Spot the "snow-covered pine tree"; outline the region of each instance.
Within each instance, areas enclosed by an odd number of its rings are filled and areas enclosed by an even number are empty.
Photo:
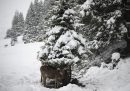
[[[84,26],[80,27],[78,31],[82,32],[87,39],[89,40],[87,49],[88,48],[92,50],[91,51],[97,54],[101,53],[100,52],[100,48],[103,48],[111,44],[115,41],[119,41],[123,39],[124,39],[124,37],[127,32],[127,28],[126,28],[124,20],[122,16],[122,5],[121,0],[86,0],[86,1],[83,5],[82,3],[80,14],[81,12],[82,17],[81,19],[81,23],[85,24]]]
[[[24,31],[24,27],[25,27],[23,14],[20,12],[16,12],[12,23],[12,29],[17,32],[14,33],[16,33],[16,37],[22,35]]]
[[[75,66],[79,66],[74,68],[75,69],[74,73],[79,72],[79,73],[75,75],[82,74],[83,74],[87,68],[92,67],[90,66],[96,65],[100,66],[100,64],[102,60],[98,60],[97,62],[94,61],[96,56],[96,58],[102,54],[103,57],[105,55],[101,53],[106,49],[108,48],[113,48],[109,45],[116,43],[118,44],[118,40],[119,41],[123,40],[126,33],[127,33],[127,29],[126,29],[124,20],[122,16],[122,12],[121,1],[119,0],[109,0],[111,1],[105,0],[81,0],[81,2],[78,0],[57,0],[53,3],[58,3],[55,5],[51,7],[47,16],[47,39],[40,53],[39,58],[40,59],[42,63],[47,63],[54,66],[64,64],[69,64],[75,62],[76,59],[78,64],[78,65]],[[109,55],[111,55],[111,52],[110,52],[107,58],[109,58]],[[126,42],[122,42],[122,46]],[[114,49],[109,49],[111,50],[109,51],[114,50]],[[114,48],[116,49],[117,47]]]
[[[13,31],[10,27],[10,29],[8,29],[6,33],[6,37],[4,38],[13,38],[13,36],[16,36],[15,31],[14,33],[14,29]]]
[[[63,0],[57,0],[56,2],[58,3],[56,7],[55,5],[52,10],[53,14],[50,19],[50,27],[47,32],[47,36],[48,36],[44,46],[42,48],[39,55],[39,59],[43,64],[47,64],[56,67],[60,67],[64,65],[71,65],[72,63],[76,63],[84,61],[87,56],[88,50],[86,50],[86,40],[87,39],[83,38],[82,34],[76,32],[74,28],[74,23],[76,16],[76,11],[72,8],[70,7],[70,3],[67,2],[69,1]]]
[[[22,35],[25,29],[24,18],[22,13],[17,11],[16,11],[12,21],[12,25],[11,29],[8,29],[6,34],[6,38],[10,38],[13,40],[11,41],[16,41],[18,36]]]
[[[19,26],[22,26],[20,27],[25,28],[25,23],[23,14],[20,12],[19,15]]]
[[[30,6],[27,13],[25,21],[26,27],[27,30],[34,25],[33,22],[34,22],[32,18],[33,15],[34,17],[34,14],[33,3],[31,2]]]
[[[25,22],[26,24],[26,31],[25,31],[23,39],[25,43],[37,41],[39,41],[43,40],[43,36],[44,36],[42,32],[43,32],[43,30],[39,25],[43,19],[44,11],[43,1],[41,1],[35,0],[33,4],[31,1],[30,7],[29,7]]]

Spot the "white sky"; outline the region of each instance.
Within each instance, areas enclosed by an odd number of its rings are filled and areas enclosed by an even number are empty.
[[[5,33],[7,29],[11,27],[11,25],[12,19],[16,10],[21,11],[19,12],[23,12],[25,18],[26,14],[26,13],[28,9],[31,2],[31,1],[35,1],[33,0],[0,0],[0,39],[5,36]]]

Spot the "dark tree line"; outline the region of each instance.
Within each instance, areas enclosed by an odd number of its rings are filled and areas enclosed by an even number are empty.
[[[28,43],[36,41],[42,41],[44,38],[44,31],[41,25],[43,21],[43,17],[45,13],[43,12],[45,12],[44,5],[43,1],[34,0],[36,1],[32,2],[31,3],[27,12],[27,14],[25,18],[25,20],[22,13],[18,11],[15,12],[12,22],[12,26],[11,28],[7,30],[6,37],[7,38],[15,39],[14,38],[17,40],[17,37],[22,35],[23,37],[23,41],[26,43]]]

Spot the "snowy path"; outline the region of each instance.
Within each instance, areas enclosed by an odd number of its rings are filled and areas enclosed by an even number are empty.
[[[91,67],[81,80],[82,82],[86,84],[86,88],[82,88],[72,84],[70,84],[59,89],[51,89],[41,86],[40,81],[40,71],[39,73],[40,62],[36,60],[37,55],[37,51],[40,50],[40,46],[44,44],[43,43],[39,43],[23,44],[18,44],[15,46],[11,47],[9,46],[5,48],[3,45],[2,41],[0,44],[0,91],[130,91],[130,58],[125,60],[122,60],[119,65],[119,69],[112,70],[104,69],[106,68]]]

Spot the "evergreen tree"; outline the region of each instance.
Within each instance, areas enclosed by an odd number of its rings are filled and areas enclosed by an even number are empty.
[[[27,31],[30,27],[32,27],[33,26],[35,21],[34,22],[33,16],[35,16],[34,13],[33,3],[31,2],[29,9],[27,13],[26,19],[25,22]]]
[[[100,56],[102,50],[107,49],[109,45],[111,45],[118,42],[119,41],[123,40],[125,35],[127,32],[127,28],[126,28],[124,20],[122,16],[122,10],[121,1],[119,0],[80,0],[82,1],[76,0],[56,0],[48,12],[46,18],[45,16],[45,21],[44,26],[48,28],[46,28],[47,34],[47,38],[45,42],[45,44],[42,49],[39,56],[39,60],[43,63],[46,63],[55,67],[56,67],[63,64],[69,64],[74,63],[78,64],[76,68],[74,69],[78,71],[74,71],[75,73],[78,72],[80,74],[79,70],[83,68],[87,69],[88,68],[93,65],[100,66],[100,64],[102,60],[94,62],[96,56]],[[110,52],[110,54],[108,56],[112,54]],[[83,73],[82,71],[81,74]]]
[[[11,45],[14,46],[17,41],[17,37],[23,34],[23,33],[25,29],[24,18],[22,13],[17,11],[16,11],[12,21],[12,25],[11,29],[8,29],[6,33],[6,38],[11,38]]]
[[[22,13],[17,11],[16,11],[12,21],[12,25],[11,29],[7,30],[7,34],[6,32],[7,36],[5,37],[10,38],[14,38],[15,36],[15,38],[23,34],[25,25],[24,24],[24,18]]]
[[[49,18],[50,22],[50,28],[48,28],[47,35],[47,39],[44,46],[43,47],[39,55],[39,59],[44,65],[44,63],[55,67],[60,67],[64,65],[71,65],[73,63],[84,62],[87,57],[87,54],[90,54],[90,50],[89,52],[85,47],[86,47],[86,40],[87,39],[83,38],[82,34],[78,34],[75,30],[73,25],[76,17],[76,11],[70,7],[72,5],[69,5],[68,1],[63,0],[61,1],[59,0],[59,3],[58,1],[56,2],[60,4],[59,5],[58,7],[54,5],[51,13],[53,13],[51,17]]]
[[[78,30],[81,31],[91,42],[88,43],[89,48],[91,46],[92,49],[96,49],[97,50],[98,48],[102,48],[108,45],[114,41],[118,41],[124,39],[124,37],[127,32],[127,31],[124,20],[122,16],[122,13],[121,0],[90,0],[86,0],[86,1],[81,7],[81,15],[82,13],[81,23],[85,24],[84,25],[84,28],[83,26]],[[91,45],[94,44],[93,46]]]
[[[25,24],[23,15],[20,11],[19,16],[19,24],[17,24],[23,28],[25,27]]]
[[[18,25],[19,19],[19,13],[20,12],[16,11],[14,17],[13,16],[12,27],[15,27],[13,26]]]
[[[29,8],[28,11],[25,22],[26,24],[26,31],[25,31],[23,39],[25,43],[37,41],[42,41],[43,40],[44,32],[43,34],[43,29],[40,25],[40,24],[43,19],[44,9],[43,10],[44,6],[43,8],[43,2],[41,1],[35,0],[34,3],[31,3]]]
[[[26,24],[27,28],[25,29],[29,30],[30,29],[28,28],[37,27],[43,18],[42,16],[43,16],[44,11],[43,7],[44,9],[43,5],[43,2],[41,1],[35,0],[34,3],[31,3],[26,17]]]

